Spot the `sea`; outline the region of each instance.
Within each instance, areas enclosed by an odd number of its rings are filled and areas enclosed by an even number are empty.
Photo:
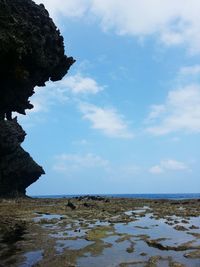
[[[176,200],[187,199],[200,199],[200,193],[176,193],[178,194],[172,193],[168,194],[166,193],[164,194],[87,194],[67,195],[61,194],[63,195],[45,195],[31,196],[29,197],[40,198],[53,198],[57,199],[62,198],[71,198],[83,196],[89,196],[87,195],[94,196],[98,196],[118,198],[128,198],[147,199],[172,199]]]

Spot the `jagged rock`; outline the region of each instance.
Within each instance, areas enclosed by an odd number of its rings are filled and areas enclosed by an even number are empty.
[[[49,16],[48,12],[42,4],[38,5],[31,0],[0,0],[0,80],[1,84],[0,91],[0,119],[2,119],[6,116],[11,119],[10,113],[13,111],[23,114],[25,114],[26,109],[30,109],[34,107],[29,101],[29,97],[33,95],[35,86],[45,86],[45,82],[49,80],[54,81],[60,80],[67,72],[70,67],[74,62],[73,57],[67,57],[64,53],[64,49],[63,38],[52,20]]]
[[[0,197],[12,197],[25,196],[26,188],[38,179],[44,172],[43,168],[36,163],[34,161],[27,152],[24,151],[20,146],[24,139],[26,134],[20,125],[18,124],[16,119],[10,121],[0,121]]]
[[[49,15],[43,4],[37,5],[31,0],[0,0],[0,85],[0,179],[0,197],[7,197],[24,196],[26,188],[44,174],[44,170],[36,163],[33,160],[28,153],[23,150],[20,145],[24,140],[26,134],[16,120],[12,120],[12,112],[17,112],[22,114],[26,114],[26,109],[31,109],[33,106],[28,99],[33,95],[35,86],[45,86],[45,82],[49,80],[54,81],[60,80],[66,74],[70,67],[75,61],[72,57],[65,56],[63,38]]]

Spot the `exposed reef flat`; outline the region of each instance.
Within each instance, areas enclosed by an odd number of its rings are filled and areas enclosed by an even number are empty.
[[[200,199],[179,201],[169,200],[127,199],[95,197],[80,197],[68,199],[22,199],[14,200],[0,199],[0,266],[38,266],[82,266],[100,266],[143,266],[147,267],[164,266],[176,267],[191,266],[200,266]]]

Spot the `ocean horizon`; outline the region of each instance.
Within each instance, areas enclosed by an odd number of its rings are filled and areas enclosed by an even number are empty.
[[[169,193],[155,194],[151,193],[153,194],[73,194],[69,195],[65,194],[57,195],[37,195],[39,196],[30,195],[30,197],[39,198],[72,198],[82,196],[89,196],[87,195],[94,196],[100,196],[118,198],[129,198],[148,199],[197,199],[199,198],[200,200],[200,193]]]

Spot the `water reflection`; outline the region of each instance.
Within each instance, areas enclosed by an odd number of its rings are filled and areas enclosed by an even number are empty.
[[[25,253],[24,256],[26,258],[23,264],[22,264],[18,267],[22,267],[33,266],[37,263],[42,260],[43,256],[42,257],[43,251],[44,250],[36,250],[38,251],[33,251]]]
[[[21,222],[17,223],[13,223],[13,225],[9,223],[8,225],[3,225],[1,229],[0,238],[0,263],[4,264],[2,265],[4,266],[8,266],[15,263],[16,261],[16,257],[14,256],[18,253],[20,253],[20,249],[17,245],[17,242],[23,240],[26,229],[26,227],[25,223]]]

